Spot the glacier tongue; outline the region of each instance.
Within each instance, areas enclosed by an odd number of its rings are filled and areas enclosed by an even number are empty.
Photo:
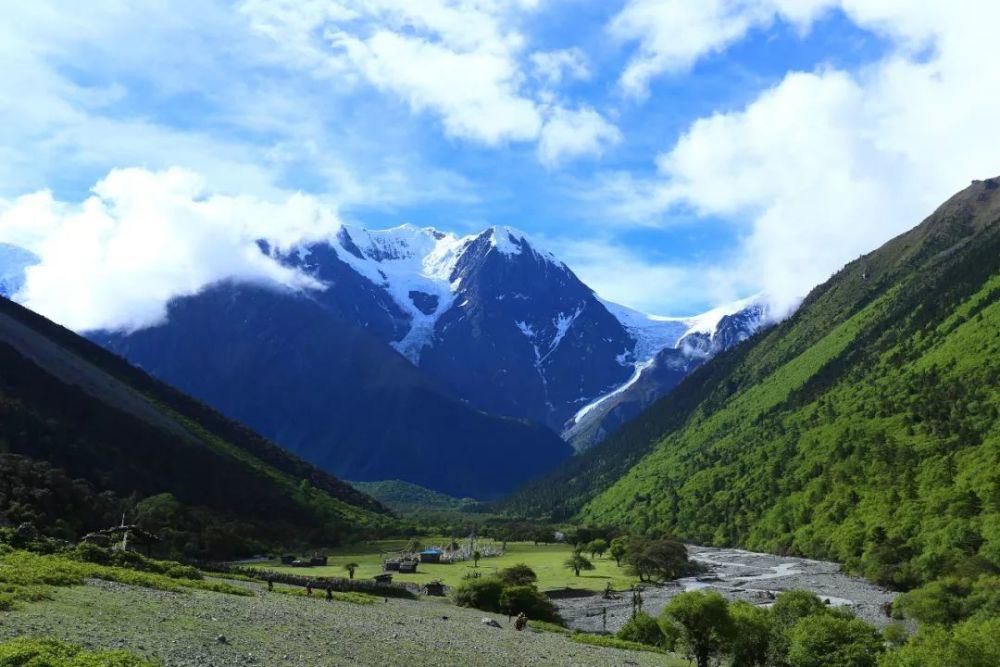
[[[431,228],[420,228],[406,224],[392,229],[372,231],[357,227],[345,226],[346,231],[361,257],[347,249],[342,240],[339,256],[359,273],[386,290],[392,298],[411,318],[411,327],[402,339],[391,344],[414,364],[419,362],[421,351],[432,340],[437,319],[452,306],[458,286],[450,281],[455,266],[471,237],[460,237]],[[436,306],[428,312],[415,302],[413,292],[436,297]]]

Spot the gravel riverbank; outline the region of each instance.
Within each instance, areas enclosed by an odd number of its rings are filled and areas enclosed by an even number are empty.
[[[688,546],[689,556],[707,569],[704,574],[659,586],[647,585],[642,594],[644,611],[657,616],[671,599],[682,591],[714,588],[731,600],[742,599],[758,605],[767,605],[773,602],[773,596],[783,591],[798,588],[812,591],[832,605],[849,607],[856,615],[880,627],[890,622],[884,611],[884,605],[893,600],[895,594],[860,578],[845,575],[837,563],[757,553],[737,549]],[[631,593],[626,592],[617,600],[606,600],[600,595],[569,598],[554,600],[570,628],[600,633],[605,628],[601,609],[607,609],[607,631],[614,632],[626,622],[632,611]]]

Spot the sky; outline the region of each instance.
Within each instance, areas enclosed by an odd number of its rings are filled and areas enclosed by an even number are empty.
[[[972,180],[1000,175],[1000,66],[993,57],[1000,4],[990,0],[419,0],[146,0],[36,1],[0,4],[0,240],[25,247],[41,256],[19,300],[73,328],[136,326],[161,318],[167,300],[228,278],[308,285],[306,279],[261,259],[253,250],[256,237],[287,246],[328,236],[343,222],[381,229],[407,223],[466,234],[494,224],[518,227],[565,262],[603,297],[655,314],[688,315],[759,292],[784,309],[849,261],[907,229]]]

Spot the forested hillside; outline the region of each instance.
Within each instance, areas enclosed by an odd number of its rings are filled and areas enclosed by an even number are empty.
[[[123,514],[161,536],[162,542],[154,547],[172,554],[213,557],[252,552],[269,544],[321,542],[330,544],[350,534],[391,524],[392,520],[380,503],[151,377],[99,347],[5,299],[0,302],[0,523],[31,523],[48,534],[71,539],[119,521]]]
[[[951,572],[965,572],[1000,567],[1000,223],[1000,180],[979,181],[951,199],[921,225],[852,263],[812,292],[790,320],[706,364],[673,393],[607,442],[509,501],[508,508],[523,514],[534,505],[556,515],[577,514],[582,520],[671,532],[695,542],[742,545],[754,549],[836,559],[878,581],[905,587]]]

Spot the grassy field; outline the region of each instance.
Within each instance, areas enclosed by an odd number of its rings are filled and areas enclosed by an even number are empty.
[[[628,576],[623,568],[619,568],[609,555],[592,559],[595,569],[577,576],[562,565],[572,552],[572,547],[564,544],[538,545],[531,543],[508,543],[504,556],[481,559],[477,570],[486,575],[518,563],[524,563],[533,569],[539,577],[538,586],[541,591],[570,588],[600,591],[610,582],[615,589],[626,589],[637,582],[637,578]],[[325,567],[293,568],[274,563],[259,565],[270,569],[294,571],[298,574],[321,576],[347,576],[342,566],[353,561],[360,566],[354,575],[359,578],[370,578],[382,571],[381,563],[384,558],[394,555],[404,548],[407,540],[386,540],[357,544],[329,552],[329,565]],[[450,586],[457,585],[467,574],[476,570],[470,561],[453,564],[420,564],[416,574],[394,574],[393,582],[409,582],[422,584],[432,580],[439,580]],[[426,538],[420,541],[427,546],[447,543],[445,539]],[[480,544],[499,548],[499,544],[487,540]]]

